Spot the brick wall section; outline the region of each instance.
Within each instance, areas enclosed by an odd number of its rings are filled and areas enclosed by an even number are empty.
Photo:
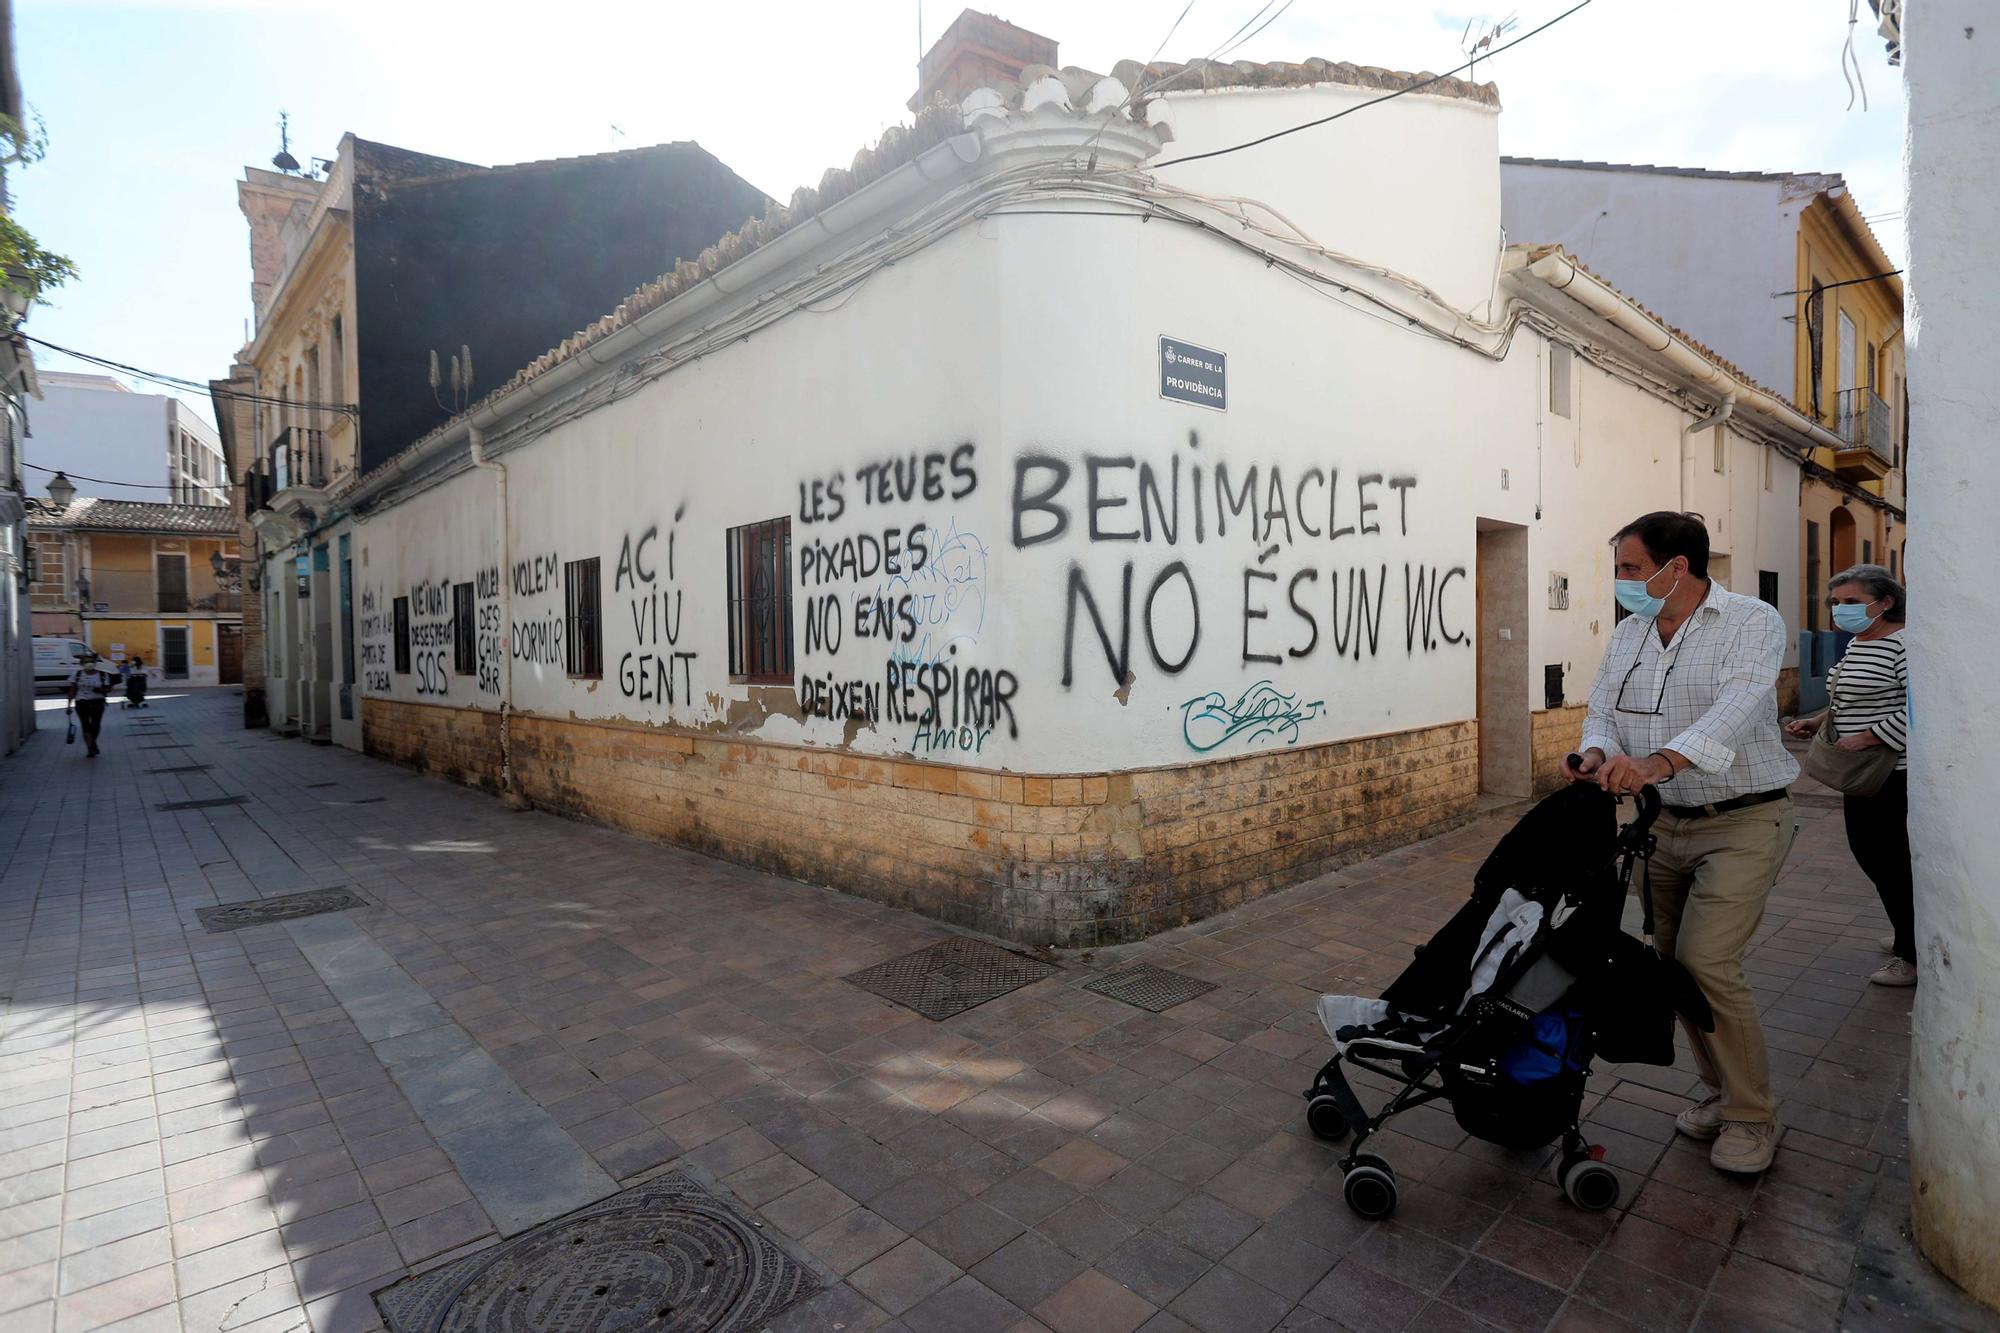
[[[1532,724],[1532,739],[1534,792],[1539,796],[1555,790],[1565,783],[1560,770],[1564,758],[1580,744],[1587,706],[1579,704],[1534,712]]]
[[[1451,827],[1470,816],[1478,791],[1476,724],[1469,721],[1408,732],[1153,770],[1043,778],[899,761],[627,724],[576,722],[515,714],[511,722],[514,770],[521,789],[532,803],[810,882],[824,884],[1023,943],[1073,947],[1123,942],[1201,918],[1366,855]],[[367,752],[494,792],[500,790],[498,714],[372,699],[363,700]]]

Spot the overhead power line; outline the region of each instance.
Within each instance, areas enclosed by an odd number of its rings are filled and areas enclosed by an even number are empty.
[[[212,388],[209,384],[138,367],[96,355],[75,350],[17,330],[22,338],[39,346],[84,362],[174,389],[265,405],[334,412],[358,417],[358,407],[350,404],[293,400],[266,394]]]
[[[1464,72],[1482,60],[1488,60],[1533,38],[1590,5],[1594,0],[1580,0],[1580,2],[1512,41],[1495,48],[1456,68],[1324,117],[1280,130],[1243,143],[1150,164],[1148,170],[1213,158],[1249,149],[1289,135],[1330,123],[1365,109],[1424,89]]]
[[[102,485],[110,485],[136,489],[171,490],[184,489],[179,486],[123,481],[93,477],[78,473],[71,473],[66,470],[46,467],[21,460],[21,465],[35,471],[58,475],[65,475],[73,481],[84,481]],[[223,483],[197,483],[190,484],[193,489],[226,491],[232,488]]]

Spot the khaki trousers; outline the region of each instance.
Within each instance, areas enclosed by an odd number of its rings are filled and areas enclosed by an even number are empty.
[[[1686,819],[1664,811],[1655,826],[1658,846],[1650,865],[1657,947],[1686,967],[1714,1009],[1715,1031],[1704,1034],[1683,1021],[1703,1083],[1719,1096],[1722,1119],[1763,1123],[1775,1119],[1765,1039],[1753,995],[1742,968],[1742,957],[1761,920],[1771,888],[1792,846],[1793,806],[1787,798],[1703,818]]]

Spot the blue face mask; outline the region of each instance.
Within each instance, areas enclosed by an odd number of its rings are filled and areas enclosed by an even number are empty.
[[[1869,616],[1866,604],[1834,603],[1832,607],[1832,620],[1837,628],[1853,635],[1864,632],[1878,620],[1880,616]]]
[[[1617,602],[1629,613],[1649,619],[1656,618],[1681,581],[1677,575],[1674,583],[1665,596],[1655,596],[1650,593],[1650,584],[1652,580],[1618,579],[1614,581],[1614,592]],[[1655,579],[1666,570],[1660,570],[1651,578]]]

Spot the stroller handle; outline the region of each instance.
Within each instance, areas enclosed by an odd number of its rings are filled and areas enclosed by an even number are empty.
[[[1664,803],[1656,787],[1650,784],[1641,787],[1635,798],[1638,810],[1637,817],[1628,830],[1642,833],[1649,830],[1661,812]],[[1579,769],[1582,763],[1581,753],[1572,752],[1565,757],[1571,769]]]

